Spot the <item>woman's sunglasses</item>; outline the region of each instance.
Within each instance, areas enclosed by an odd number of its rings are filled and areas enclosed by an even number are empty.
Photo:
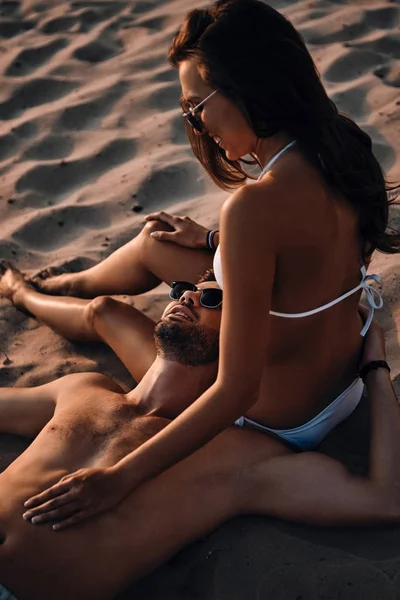
[[[195,130],[200,133],[204,133],[204,126],[201,119],[196,118],[195,114],[198,112],[201,112],[201,109],[205,102],[215,94],[219,90],[214,90],[211,94],[194,107],[189,109],[189,111],[183,113],[182,117],[183,116],[192,127]]]
[[[200,300],[201,307],[202,306],[209,309],[214,309],[219,308],[222,304],[222,290],[217,288],[212,288],[202,289],[189,282],[183,281],[172,281],[169,297],[174,300],[179,300],[186,291],[193,291],[191,292],[201,291]]]

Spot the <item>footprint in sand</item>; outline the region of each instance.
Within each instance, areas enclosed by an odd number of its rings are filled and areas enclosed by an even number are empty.
[[[53,127],[54,131],[61,129],[66,129],[75,131],[83,130],[96,129],[100,125],[103,118],[111,113],[114,106],[129,90],[129,84],[126,82],[119,82],[107,90],[103,90],[100,96],[96,99],[81,103],[71,107],[66,108],[61,114],[58,120]]]
[[[362,42],[354,42],[352,46],[359,49],[364,49],[376,52],[387,56],[394,59],[400,59],[400,36],[397,34],[389,34],[385,33],[382,37],[372,41]]]
[[[78,29],[78,33],[86,33],[92,30],[96,26],[103,21],[103,16],[97,11],[91,8],[87,9],[83,9],[79,14],[80,25]]]
[[[400,24],[400,8],[393,6],[386,6],[388,7],[379,8],[366,11],[365,16],[365,20],[367,24],[372,30],[381,29],[392,29],[396,27]]]
[[[20,1],[16,0],[7,0],[0,3],[0,17],[4,18],[5,17],[21,17],[20,8]]]
[[[0,104],[0,119],[7,120],[19,117],[26,109],[34,107],[54,101],[66,95],[76,88],[78,84],[74,81],[68,81],[50,78],[38,78],[22,85],[15,89],[8,100]]]
[[[94,231],[108,229],[111,222],[112,207],[102,205],[94,206],[67,206],[40,212],[13,233],[13,239],[26,249],[31,249],[41,251],[49,251],[61,248],[76,239],[84,241],[86,233],[92,238]]]
[[[8,39],[16,36],[22,33],[32,29],[36,26],[36,22],[32,20],[20,20],[16,21],[8,19],[2,19],[0,22],[0,38],[2,37]]]
[[[12,128],[10,132],[0,137],[0,161],[6,160],[16,154],[24,141],[36,135],[37,128],[33,122],[26,122],[18,127]]]
[[[82,10],[79,15],[83,23],[86,17],[87,19],[87,8],[89,4],[91,13],[96,13],[98,22],[108,20],[121,12],[128,6],[128,2],[120,1],[114,1],[112,2],[100,0],[101,1],[92,0],[91,2],[85,1],[75,1],[71,2],[71,7],[76,10]]]
[[[381,66],[374,70],[374,74],[383,81],[386,85],[394,87],[400,87],[400,66],[397,61],[393,63],[386,65]]]
[[[171,134],[171,141],[175,144],[180,145],[189,143],[186,132],[183,118],[181,112],[179,114],[171,118],[169,122]]]
[[[103,62],[121,53],[123,50],[122,44],[115,42],[111,42],[108,40],[97,39],[75,50],[73,56],[79,60],[94,63]]]
[[[12,127],[12,132],[21,137],[27,139],[37,136],[38,131],[38,127],[36,123],[32,121],[27,121],[16,127]]]
[[[366,119],[370,110],[367,98],[369,90],[373,87],[373,82],[367,81],[358,82],[347,90],[338,92],[331,94],[331,98],[335,103],[340,111],[346,114],[351,114],[353,118],[361,122]]]
[[[61,263],[62,264],[52,265],[41,270],[33,275],[32,279],[44,280],[49,278],[68,273],[81,272],[79,271],[86,270],[95,265],[96,261],[83,256],[79,256],[72,259],[66,260]]]
[[[20,249],[20,245],[17,243],[9,239],[0,240],[0,259],[4,259],[15,260],[19,253]]]
[[[154,56],[143,55],[136,58],[132,61],[132,65],[134,68],[135,72],[142,71],[150,71],[156,68],[158,68],[166,63],[166,53],[162,53]]]
[[[348,14],[345,22],[343,16],[338,17],[330,11],[324,21],[324,27],[319,26],[315,22],[311,25],[306,25],[299,28],[306,41],[310,44],[325,44],[341,42],[352,42],[358,38],[361,38],[370,32],[379,29],[389,30],[398,26],[400,22],[400,10],[398,7],[391,6],[382,8],[367,10],[361,10],[352,14]],[[348,5],[348,0],[344,0],[341,2],[337,0],[330,0],[338,4]],[[366,46],[371,48],[374,44],[368,41]],[[328,23],[330,31],[325,31]]]
[[[192,161],[184,161],[161,168],[155,168],[145,180],[140,185],[137,190],[136,201],[143,206],[146,211],[150,211],[154,209],[160,210],[172,205],[176,202],[182,200],[186,200],[191,197],[200,195],[204,193],[204,182],[202,178],[197,164]]]
[[[96,180],[104,173],[134,157],[137,150],[137,140],[127,138],[112,141],[94,155],[76,160],[35,166],[18,179],[15,186],[17,193],[32,190],[43,195],[43,204],[49,199],[56,202],[60,201],[73,191],[78,188]]]
[[[164,0],[148,0],[147,2],[139,0],[139,1],[133,3],[133,6],[130,12],[135,15],[140,15],[153,10],[164,4]]]
[[[168,84],[156,90],[149,90],[147,97],[143,95],[142,102],[149,108],[151,108],[161,112],[170,110],[178,107],[181,90],[179,83],[176,80],[176,82]]]
[[[311,25],[300,26],[299,29],[307,44],[311,44],[316,45],[352,41],[367,34],[370,30],[364,13],[360,13],[357,18],[353,17],[353,22],[343,23],[342,19],[334,18],[335,15],[330,14],[328,19],[329,23],[329,33],[325,32],[328,25],[323,19],[324,27],[315,22]],[[320,32],[325,30],[324,34]]]
[[[68,45],[68,39],[60,38],[47,44],[26,49],[21,51],[8,67],[5,73],[6,76],[17,77],[28,75],[47,62],[60,50],[64,48]]]
[[[79,18],[74,16],[65,16],[61,17],[53,18],[44,22],[40,27],[41,31],[46,34],[65,33],[69,32],[75,29],[79,24]]]
[[[39,160],[37,161],[52,160],[67,157],[72,151],[74,147],[74,143],[73,138],[69,136],[54,135],[50,135],[45,137],[29,147],[27,149],[22,156],[20,160]]]
[[[10,133],[0,137],[0,161],[6,160],[15,154],[20,147],[21,141],[14,133]]]
[[[349,81],[354,80],[370,72],[376,67],[385,63],[387,59],[383,54],[368,50],[360,50],[351,48],[352,49],[334,61],[332,65],[326,70],[324,77],[326,81],[335,82]]]
[[[368,124],[364,124],[362,128],[368,133],[372,140],[372,149],[374,154],[384,169],[386,172],[395,164],[396,158],[396,154],[393,148],[390,144],[380,132],[378,129]]]
[[[172,82],[177,85],[179,85],[179,80],[178,75],[176,70],[169,67],[163,69],[163,70],[151,75],[151,79],[156,82],[160,82],[162,83],[166,82],[168,83]]]
[[[164,30],[165,25],[167,18],[163,16],[160,16],[156,17],[150,18],[143,20],[141,20],[136,22],[137,26],[142,27],[159,32]]]
[[[89,31],[94,27],[103,21],[107,21],[123,10],[126,6],[126,2],[94,2],[71,2],[71,7],[74,13],[59,17],[50,18],[40,25],[40,30],[46,34],[51,34],[63,32],[68,32],[72,31],[80,33],[85,33]]]

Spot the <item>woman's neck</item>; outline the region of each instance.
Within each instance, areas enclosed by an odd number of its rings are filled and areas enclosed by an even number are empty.
[[[263,169],[274,156],[289,143],[294,139],[286,133],[278,133],[271,137],[265,138],[257,138],[256,146],[255,150],[253,154],[262,169]]]

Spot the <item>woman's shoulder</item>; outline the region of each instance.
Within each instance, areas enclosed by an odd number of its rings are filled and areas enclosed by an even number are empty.
[[[283,226],[278,207],[278,199],[277,192],[273,183],[266,192],[265,186],[261,187],[256,184],[249,184],[243,186],[232,194],[225,202],[222,208],[220,221],[221,231],[221,244],[224,238],[227,244],[237,244],[237,240],[244,240],[251,236],[255,246],[265,247],[266,245],[273,251],[278,245],[279,233]],[[226,239],[223,232],[227,232]]]
[[[244,219],[245,222],[264,218],[270,222],[272,217],[279,219],[280,216],[299,209],[299,199],[308,197],[313,187],[311,181],[299,172],[300,164],[292,166],[266,173],[261,180],[243,185],[230,196],[224,203],[222,207],[222,214],[231,218]]]
[[[255,209],[271,205],[276,201],[281,190],[274,180],[269,178],[267,173],[264,181],[252,182],[243,185],[229,196],[222,206],[222,210],[226,213],[236,213],[242,216],[250,212]]]
[[[231,231],[235,229],[243,231],[262,231],[264,236],[269,238],[270,242],[276,250],[289,242],[293,243],[297,237],[314,236],[316,231],[324,229],[324,221],[335,221],[335,210],[331,195],[324,182],[314,168],[298,153],[281,164],[277,163],[271,171],[266,173],[260,181],[244,185],[232,194],[223,205],[221,216],[221,230],[225,226]]]

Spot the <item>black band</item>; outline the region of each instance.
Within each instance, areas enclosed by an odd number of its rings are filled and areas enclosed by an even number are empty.
[[[374,361],[371,361],[367,363],[360,369],[359,374],[359,375],[365,384],[365,379],[367,374],[372,370],[375,370],[379,368],[383,368],[387,369],[390,373],[391,370],[387,362],[383,360],[378,360]]]
[[[214,239],[214,235],[220,230],[210,230],[207,232],[206,241],[207,247],[212,250],[214,250],[216,249],[213,241]]]
[[[210,237],[210,242],[213,249],[214,250],[216,250],[216,247],[214,242],[214,238],[216,233],[219,233],[219,230],[212,230]]]

